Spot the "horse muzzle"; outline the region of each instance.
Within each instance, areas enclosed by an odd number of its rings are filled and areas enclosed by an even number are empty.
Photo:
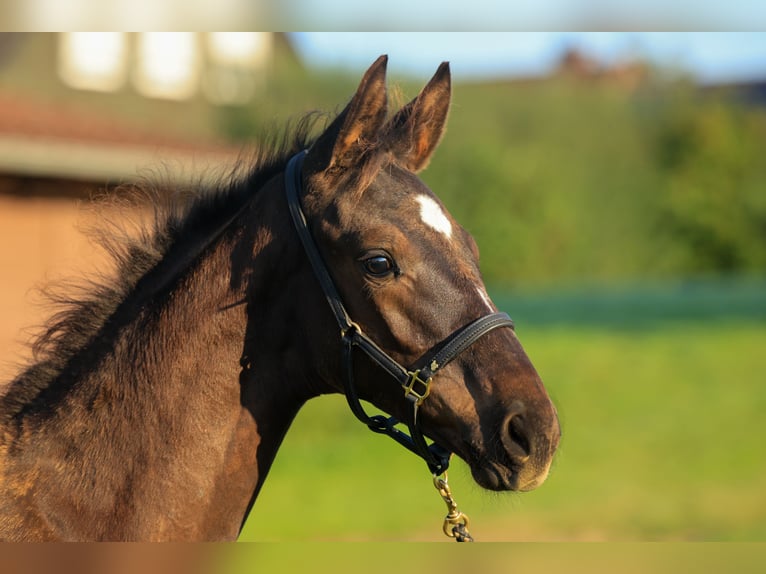
[[[499,439],[490,444],[476,445],[476,443],[468,444],[465,456],[460,455],[469,464],[474,480],[483,488],[495,491],[530,491],[541,485],[548,476],[551,465],[561,434],[560,424],[552,403],[548,409],[528,409],[523,402],[517,400],[512,403],[503,417],[495,434]]]

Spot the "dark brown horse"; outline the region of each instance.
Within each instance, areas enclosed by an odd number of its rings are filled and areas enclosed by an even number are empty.
[[[319,136],[310,141],[307,121],[277,149],[261,155],[247,176],[196,199],[183,213],[167,214],[153,230],[116,253],[119,270],[115,279],[96,286],[54,318],[36,345],[36,361],[13,380],[0,402],[0,538],[7,540],[211,540],[236,538],[293,418],[306,401],[320,394],[346,392],[359,415],[355,394],[409,424],[413,437],[400,433],[394,437],[426,459],[432,469],[443,470],[445,450],[467,461],[478,484],[492,490],[530,490],[544,481],[561,434],[555,410],[506,317],[490,302],[480,277],[477,246],[415,174],[425,167],[442,134],[450,101],[450,74],[445,63],[416,99],[388,119],[384,57],[380,57],[366,73],[350,103]],[[371,425],[386,433],[386,422],[376,417]],[[435,442],[428,449],[423,434]]]

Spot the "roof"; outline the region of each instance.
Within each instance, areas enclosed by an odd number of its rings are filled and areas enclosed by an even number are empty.
[[[139,128],[126,122],[82,108],[37,100],[16,94],[0,93],[0,173],[34,176],[60,177],[91,181],[121,181],[134,179],[142,169],[160,164],[169,167],[169,176],[180,180],[197,178],[212,167],[224,163],[229,164],[239,156],[239,150],[221,142],[198,141]]]

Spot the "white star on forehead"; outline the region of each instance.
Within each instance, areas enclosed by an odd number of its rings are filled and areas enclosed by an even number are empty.
[[[419,195],[416,200],[420,206],[420,215],[423,222],[430,227],[443,234],[448,238],[451,238],[452,231],[452,227],[451,223],[442,209],[434,199],[426,195]]]

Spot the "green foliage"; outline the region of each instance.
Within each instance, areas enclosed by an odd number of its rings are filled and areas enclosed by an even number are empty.
[[[474,234],[482,252],[482,267],[487,282],[498,287],[531,287],[564,283],[668,278],[727,273],[766,273],[766,163],[766,110],[738,105],[721,97],[705,96],[683,84],[650,84],[633,93],[605,84],[590,84],[562,78],[530,83],[456,84],[448,132],[424,177],[460,222]],[[232,137],[242,138],[264,133],[300,110],[337,111],[350,98],[358,79],[335,73],[315,75],[286,67],[265,87],[260,103],[252,109],[226,109],[221,116],[222,128]],[[422,83],[393,78],[405,101],[414,96]]]
[[[600,279],[619,279],[642,273],[654,263],[651,252],[645,248],[647,222],[651,216],[651,195],[646,191],[656,187],[656,173],[646,168],[647,154],[638,137],[639,122],[623,93],[561,81],[531,86],[500,86],[489,92],[478,86],[456,91],[451,130],[425,177],[469,231],[473,232],[482,251],[482,269],[489,284],[501,286],[517,286]]]
[[[658,136],[657,154],[664,183],[665,197],[660,208],[663,221],[680,243],[689,247],[681,270],[693,273],[712,270],[724,272],[737,271],[763,271],[766,267],[766,132],[766,115],[729,105],[722,101],[707,102],[703,105],[682,101],[674,103],[665,110]]]
[[[655,279],[738,272],[762,274],[766,271],[766,164],[761,158],[766,147],[766,112],[718,99],[688,96],[680,85],[630,95],[608,87],[586,86],[561,80],[530,86],[462,86],[456,90],[451,129],[425,178],[475,237],[483,251],[482,266],[487,282],[499,286],[555,285],[564,282],[621,281],[650,278]]]

